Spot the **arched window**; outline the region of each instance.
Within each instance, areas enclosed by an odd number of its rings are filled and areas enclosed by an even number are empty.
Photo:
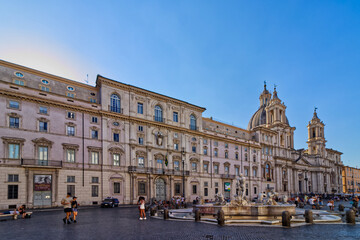
[[[120,97],[116,94],[112,94],[110,100],[110,111],[118,113],[121,113],[121,106]]]
[[[156,105],[154,109],[154,121],[161,122],[163,122],[163,115],[162,108],[158,105]]]
[[[196,121],[196,117],[194,115],[190,115],[190,129],[193,130],[197,130]]]
[[[270,169],[270,165],[268,164],[266,164],[265,171],[265,176],[267,180],[267,181],[271,181],[271,178],[270,171],[271,173]]]
[[[253,155],[253,162],[256,162],[256,155]]]

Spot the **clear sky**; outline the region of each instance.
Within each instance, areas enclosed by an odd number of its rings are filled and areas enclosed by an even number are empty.
[[[318,107],[318,115],[325,124],[326,146],[343,152],[344,165],[360,166],[360,159],[358,154],[360,131],[359,93],[360,89],[360,1],[299,1],[293,0],[277,1],[212,1],[208,0],[174,1],[84,1],[77,0],[47,1],[13,1],[0,0],[0,59],[12,62],[79,81],[84,81],[89,73],[89,84],[93,85],[97,74],[186,101],[207,108],[203,116],[214,118],[246,129],[249,120],[259,106],[259,96],[263,88],[263,80],[267,81],[270,91],[276,83],[279,97],[287,106],[287,115],[291,126],[295,126],[295,148],[306,148],[308,121],[312,118],[314,106]]]

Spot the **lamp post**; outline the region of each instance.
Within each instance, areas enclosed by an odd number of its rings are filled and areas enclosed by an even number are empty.
[[[353,170],[352,173],[352,187],[353,197],[354,199],[354,194],[355,190],[354,185],[354,181]]]
[[[186,148],[182,147],[182,168],[183,172],[182,177],[182,189],[183,187],[182,191],[183,189],[182,194],[183,198],[185,198],[185,171],[184,167],[185,159],[185,149]]]

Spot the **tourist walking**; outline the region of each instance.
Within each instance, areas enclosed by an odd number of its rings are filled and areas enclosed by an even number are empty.
[[[72,202],[71,201],[71,206],[73,214],[73,220],[75,224],[78,221],[76,220],[78,213],[78,208],[79,204],[77,202],[77,198],[78,197],[74,196]]]
[[[139,197],[139,202],[138,200],[139,208],[139,212],[140,218],[138,219],[142,220],[146,220],[145,207],[145,201],[144,197]]]
[[[66,213],[66,217],[64,218],[63,219],[64,224],[71,224],[70,219],[70,218],[72,211],[71,204],[72,202],[71,193],[67,193],[67,196],[61,200],[61,203],[64,207],[64,212]]]

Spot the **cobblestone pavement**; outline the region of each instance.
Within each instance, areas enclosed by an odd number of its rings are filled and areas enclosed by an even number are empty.
[[[193,239],[214,240],[251,239],[332,239],[360,239],[360,225],[348,225],[344,224],[328,225],[311,225],[288,228],[264,226],[229,226],[221,227],[217,225],[201,223],[196,223],[192,221],[167,221],[151,218],[141,221],[138,218],[138,209],[134,207],[126,208],[102,209],[101,208],[83,209],[79,209],[78,223],[74,224],[66,225],[61,221],[64,216],[63,212],[59,210],[43,212],[34,212],[33,217],[29,219],[9,220],[0,222],[0,227],[1,239],[67,239],[71,240],[76,239],[172,239],[184,239],[189,240]]]

